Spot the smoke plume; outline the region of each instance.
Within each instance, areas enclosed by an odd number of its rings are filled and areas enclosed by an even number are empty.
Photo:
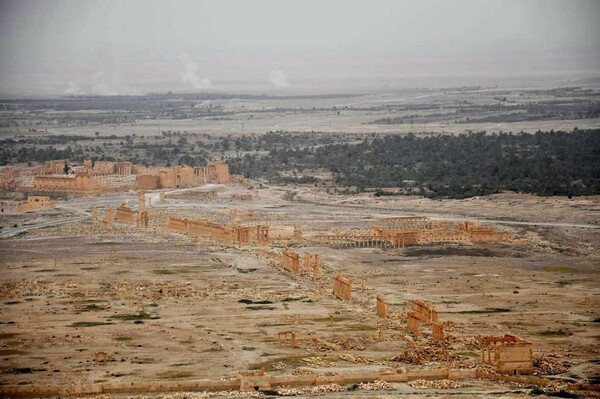
[[[188,54],[182,54],[179,56],[179,60],[182,64],[184,68],[180,73],[181,78],[183,83],[189,84],[192,87],[196,89],[207,89],[212,86],[210,80],[206,77],[200,79],[197,71],[199,66],[194,62],[191,59]]]
[[[283,71],[280,70],[276,70],[271,72],[269,76],[269,81],[277,88],[285,88],[290,87],[290,84],[287,77]]]

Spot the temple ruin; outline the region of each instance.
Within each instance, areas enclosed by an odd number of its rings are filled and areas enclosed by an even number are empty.
[[[0,200],[0,214],[7,215],[16,215],[31,212],[41,211],[54,208],[57,204],[47,196],[28,196],[26,200],[19,201],[9,200]]]
[[[19,168],[8,166],[0,169],[0,188],[11,189],[18,191],[33,191],[39,193],[52,193],[89,194],[94,193],[124,191],[132,189],[144,190],[169,189],[191,187],[209,183],[228,184],[232,182],[239,183],[244,181],[243,177],[231,180],[228,165],[217,161],[208,161],[207,166],[194,168],[186,166],[160,167],[146,167],[128,162],[96,161],[85,160],[82,165],[77,165],[66,160],[53,160],[46,164],[33,167]]]
[[[532,343],[513,335],[507,334],[501,337],[493,336],[485,336],[480,339],[481,345],[481,363],[495,366],[498,371],[512,374],[523,373],[525,374],[533,372],[533,362]]]

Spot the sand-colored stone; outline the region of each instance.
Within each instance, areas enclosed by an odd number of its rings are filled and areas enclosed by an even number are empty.
[[[343,300],[351,300],[351,291],[352,281],[345,277],[339,274],[334,277],[333,282],[333,293],[339,298]]]
[[[514,335],[505,334],[504,336],[488,336],[480,338],[481,346],[481,363],[496,366],[499,372],[514,373],[531,373],[533,370],[533,362],[532,343]]]
[[[45,210],[54,208],[56,205],[55,201],[51,200],[48,196],[34,196],[28,196],[27,200],[21,201],[4,200],[0,201],[0,215],[17,215],[25,213]]]
[[[300,265],[299,254],[295,252],[291,251],[284,247],[282,254],[282,261],[283,267],[294,274],[300,274]]]
[[[388,305],[380,296],[376,296],[376,313],[378,317],[383,318],[388,318]]]

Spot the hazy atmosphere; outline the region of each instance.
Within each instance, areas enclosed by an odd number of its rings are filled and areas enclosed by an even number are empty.
[[[460,0],[454,1],[162,1],[89,1],[85,0],[23,1],[2,0],[0,4],[0,94],[7,95],[143,94],[160,91],[257,91],[265,92],[378,90],[401,87],[441,87],[462,84],[508,84],[511,80],[524,85],[541,80],[555,82],[597,77],[600,71],[600,1],[517,0],[497,1]]]

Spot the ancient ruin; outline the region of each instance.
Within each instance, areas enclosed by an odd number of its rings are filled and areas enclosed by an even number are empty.
[[[376,313],[378,317],[383,318],[388,318],[388,305],[380,296],[376,296]]]
[[[121,222],[130,222],[134,223],[137,221],[136,212],[124,204],[122,204],[116,208],[115,216],[114,217],[114,221]]]
[[[414,315],[419,318],[419,320],[425,324],[429,325],[433,322],[438,322],[438,315],[436,310],[434,306],[430,306],[422,301],[417,300],[413,300],[411,303],[411,309]]]
[[[183,219],[170,216],[167,223],[167,229],[176,232],[191,235],[200,240],[208,240],[214,243],[225,245],[244,245],[257,244],[262,245],[268,243],[269,239],[269,226],[261,225],[241,225],[235,224],[231,226],[222,225],[208,220],[199,220]]]
[[[351,291],[352,281],[338,273],[333,279],[333,291],[334,295],[343,300],[347,301],[351,300]]]
[[[304,269],[308,271],[312,272],[312,277],[313,281],[317,279],[321,267],[320,256],[317,254],[312,254],[305,251],[304,254]]]
[[[217,161],[208,162],[207,166],[195,168],[185,166],[161,167],[146,167],[128,162],[94,161],[86,160],[80,166],[72,164],[67,160],[56,160],[34,167],[5,167],[0,170],[0,187],[23,191],[45,193],[91,194],[95,193],[124,191],[132,189],[145,190],[170,189],[196,186],[209,183],[230,184],[229,169],[227,165]],[[243,178],[236,177],[234,182],[239,183],[243,182]]]
[[[445,337],[444,332],[444,325],[441,323],[437,322],[433,322],[432,325],[432,340],[435,341],[439,342],[443,342]]]
[[[283,267],[289,271],[294,274],[300,274],[300,265],[299,254],[292,251],[290,251],[285,247],[282,253],[282,261]]]
[[[283,331],[278,333],[278,339],[280,343],[284,345],[288,345],[294,348],[297,347],[296,333],[293,331]]]
[[[480,339],[481,345],[481,362],[495,366],[500,372],[513,373],[531,373],[533,370],[533,364],[532,343],[513,335],[507,334],[501,337],[493,336],[485,336]]]
[[[417,336],[421,336],[420,325],[421,320],[418,314],[413,311],[408,311],[407,314],[407,327],[410,332],[414,335]]]
[[[477,251],[501,242],[510,242],[507,233],[467,222],[437,221],[422,217],[373,219],[366,209],[362,217],[329,215],[329,207],[312,222],[305,215],[306,209],[292,213],[278,203],[266,206],[256,199],[275,195],[266,193],[247,203],[238,196],[240,186],[128,191],[113,197],[113,191],[98,191],[102,196],[76,199],[85,206],[71,217],[91,219],[80,228],[87,240],[94,236],[101,245],[80,244],[94,255],[89,259],[61,259],[39,269],[49,278],[94,270],[100,277],[58,287],[46,295],[41,278],[22,293],[46,297],[50,303],[56,299],[73,307],[74,322],[65,327],[73,344],[92,333],[99,337],[95,352],[69,354],[114,373],[123,373],[123,367],[148,361],[132,342],[151,348],[147,340],[164,345],[166,359],[151,358],[167,370],[157,378],[145,373],[129,382],[81,383],[69,391],[87,395],[93,392],[131,393],[180,391],[183,386],[193,391],[241,390],[251,392],[296,389],[357,384],[391,383],[421,379],[487,378],[491,370],[513,375],[535,372],[532,343],[511,335],[474,339],[480,332],[492,333],[498,324],[488,324],[484,315],[494,312],[485,294],[458,296],[470,304],[465,312],[462,303],[433,296],[436,305],[412,299],[434,286],[453,299],[457,294],[456,279],[478,292],[505,291],[517,296],[521,290],[495,277],[508,259],[482,258]],[[171,173],[151,175],[149,169],[102,163],[85,166],[96,183],[123,178],[133,182],[156,176],[157,186],[187,184],[185,179],[173,182]],[[48,385],[30,390],[13,384],[0,387],[0,392],[38,395],[66,391]],[[436,261],[439,251],[455,243],[458,256],[450,259],[450,265]],[[169,381],[179,371],[170,364],[183,364],[186,373],[206,379],[185,378]],[[215,373],[186,366],[205,362],[221,370]],[[195,177],[195,182],[225,180],[214,168],[212,177]],[[440,321],[436,306],[442,306],[444,314],[452,314],[452,321]],[[395,308],[393,304],[409,302],[407,313]],[[521,275],[520,285],[532,280],[531,274]],[[51,331],[45,330],[44,340],[53,340]],[[242,343],[243,349],[232,348],[231,341]],[[193,318],[180,317],[187,308]],[[52,170],[59,170],[64,161],[52,165]],[[217,334],[213,326],[228,326]],[[470,354],[480,346],[482,356]],[[483,261],[489,262],[488,269],[480,269]],[[44,195],[38,202],[53,201]],[[184,351],[192,344],[199,350]],[[390,362],[397,362],[399,368],[390,367]],[[109,358],[108,351],[120,354]],[[450,277],[440,277],[448,269]],[[248,328],[238,322],[248,320]],[[352,293],[352,283],[359,288]]]
[[[0,214],[11,215],[16,215],[31,212],[41,211],[54,208],[57,204],[47,196],[28,196],[26,200],[20,201],[0,200]]]

